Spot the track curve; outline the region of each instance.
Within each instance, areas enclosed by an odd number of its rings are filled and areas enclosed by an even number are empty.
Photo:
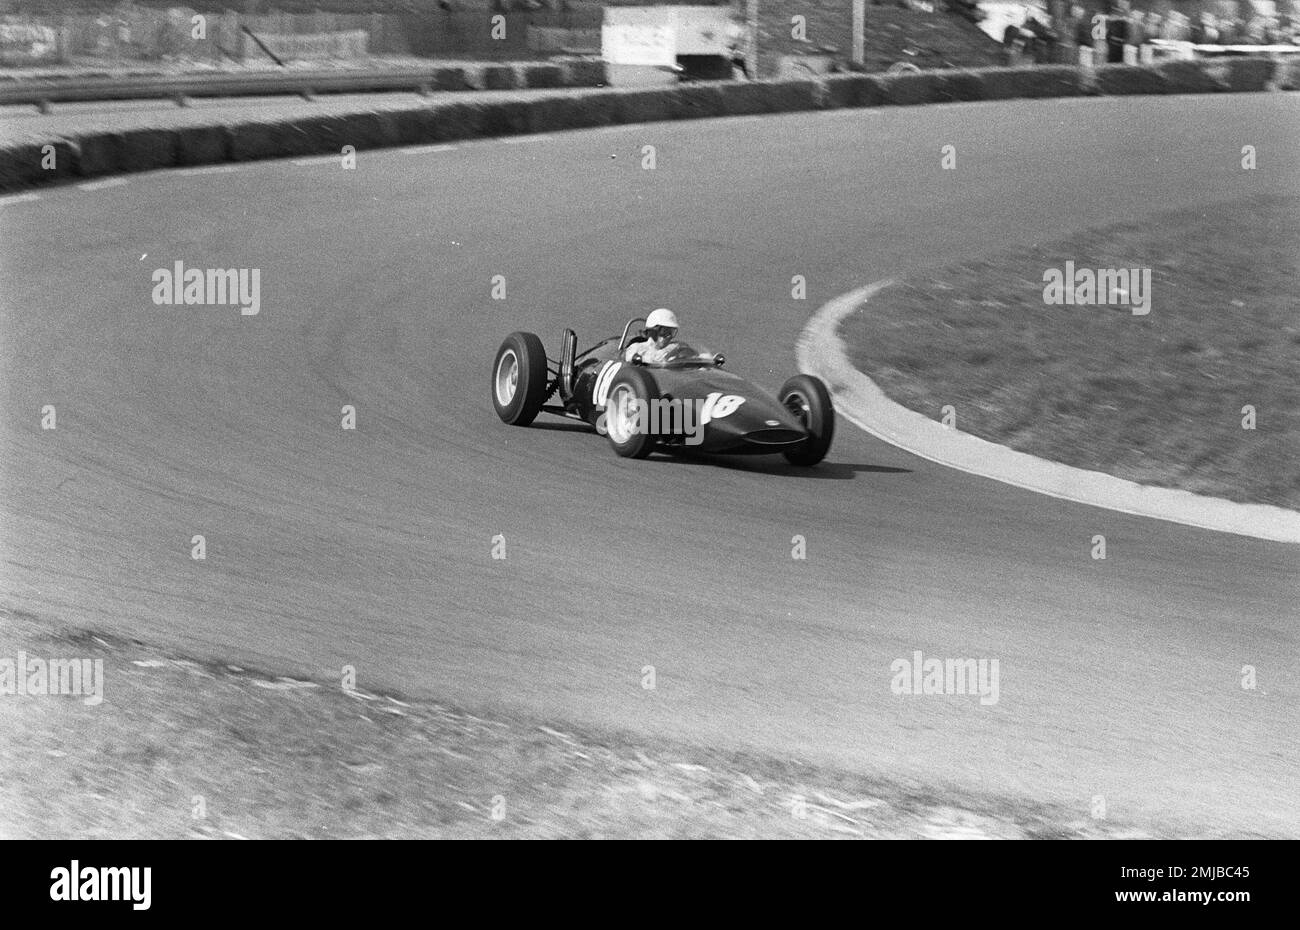
[[[0,554],[6,603],[42,615],[245,662],[320,675],[354,664],[361,685],[784,754],[915,782],[1060,802],[1087,814],[1092,796],[1105,795],[1110,817],[1173,833],[1297,833],[1296,549],[1176,526],[1050,499],[950,471],[885,446],[843,423],[828,462],[812,476],[776,465],[616,460],[601,438],[557,425],[519,430],[498,423],[488,400],[488,370],[499,339],[516,328],[536,331],[553,350],[565,324],[586,344],[654,305],[675,308],[691,340],[725,351],[734,369],[774,388],[794,371],[793,344],[817,305],[864,282],[1170,208],[1296,188],[1300,101],[1286,94],[1224,97],[1070,100],[854,111],[627,127],[434,151],[362,153],[357,171],[277,161],[225,173],[160,173],[104,190],[59,189],[1,208],[0,366],[3,454]],[[918,649],[931,656],[1000,658],[1001,702],[893,696],[889,663]],[[262,312],[152,305],[150,273],[179,259],[188,266],[261,268]],[[1241,171],[1241,145],[1255,144],[1267,170]],[[37,428],[43,404],[58,407],[58,430]],[[339,430],[341,405],[357,406],[358,430]],[[940,171],[939,149],[956,145],[958,170]],[[1257,666],[1260,689],[1240,689],[1241,666]],[[207,561],[188,558],[194,533],[208,538]],[[1109,559],[1089,558],[1093,534],[1107,535]],[[807,277],[808,300],[789,299],[794,274]],[[790,558],[792,536],[807,537],[807,561]],[[643,144],[656,145],[656,169],[641,169]],[[507,278],[507,300],[489,297],[496,274]],[[656,666],[657,690],[640,687],[645,665]],[[506,536],[507,559],[490,558],[495,535]]]

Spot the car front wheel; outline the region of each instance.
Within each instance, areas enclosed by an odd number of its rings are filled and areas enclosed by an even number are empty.
[[[616,375],[609,389],[604,413],[606,433],[614,450],[618,456],[641,459],[649,455],[656,445],[657,438],[646,428],[648,405],[658,396],[653,378],[640,367],[624,366]]]
[[[783,453],[790,463],[800,466],[811,466],[821,462],[828,452],[834,435],[835,415],[829,391],[820,379],[810,375],[798,375],[788,380],[781,388],[778,397],[781,402],[800,422],[808,433],[808,438],[800,445]]]

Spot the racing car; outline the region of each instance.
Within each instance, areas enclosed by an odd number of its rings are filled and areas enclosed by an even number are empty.
[[[492,401],[497,414],[507,425],[528,426],[542,412],[588,423],[606,436],[618,456],[643,459],[656,449],[669,452],[686,448],[717,454],[781,454],[795,466],[813,466],[826,456],[834,435],[834,409],[825,383],[811,375],[798,375],[788,380],[774,396],[724,368],[725,357],[684,346],[664,360],[648,365],[634,347],[649,336],[637,326],[646,320],[638,316],[627,321],[621,336],[612,336],[579,353],[575,331],[564,329],[558,360],[549,358],[538,335],[514,331],[501,343],[492,368]]]

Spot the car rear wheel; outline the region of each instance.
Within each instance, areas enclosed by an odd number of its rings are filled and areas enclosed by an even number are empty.
[[[534,420],[545,402],[548,377],[546,354],[540,338],[533,333],[515,332],[506,338],[499,349],[493,366],[492,389],[493,404],[500,419],[510,425],[526,426]]]
[[[647,410],[647,405],[658,396],[653,380],[643,369],[625,365],[616,375],[609,389],[604,413],[606,433],[614,450],[619,456],[640,459],[649,455],[656,445],[657,438],[645,428],[646,418],[642,411]]]
[[[790,463],[800,466],[812,466],[820,462],[828,452],[833,439],[835,416],[829,391],[820,379],[810,375],[798,375],[788,380],[781,388],[778,396],[783,405],[799,420],[809,435],[804,443],[783,453]]]

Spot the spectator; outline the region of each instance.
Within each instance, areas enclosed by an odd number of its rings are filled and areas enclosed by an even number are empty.
[[[1167,31],[1167,37],[1173,40],[1182,41],[1188,40],[1191,34],[1189,18],[1175,9],[1166,17]]]
[[[1080,5],[1076,4],[1071,7],[1070,13],[1073,33],[1076,45],[1089,48],[1093,47],[1092,22],[1087,10]]]
[[[1280,41],[1284,44],[1297,44],[1297,34],[1295,25],[1295,21],[1289,14],[1284,14],[1279,17],[1279,23]]]
[[[1129,26],[1127,44],[1138,46],[1143,45],[1147,39],[1145,24],[1145,14],[1139,10],[1130,10],[1127,17]]]
[[[1108,63],[1124,63],[1124,46],[1129,42],[1129,5],[1128,0],[1115,0],[1111,15],[1106,18],[1107,32],[1106,36],[1107,56]]]
[[[735,11],[728,21],[727,30],[727,48],[732,67],[732,79],[742,77],[747,80],[752,78],[749,72],[748,62],[746,58],[748,28],[746,22],[741,19]]]
[[[1013,23],[1008,23],[1003,34],[1003,53],[1006,65],[1015,66],[1018,62],[1019,56],[1024,44],[1021,28]]]
[[[1153,11],[1146,14],[1146,19],[1144,32],[1146,41],[1167,38],[1163,33],[1165,26],[1164,20],[1159,13]]]
[[[175,16],[170,10],[167,19],[160,21],[155,32],[154,47],[154,53],[159,60],[166,61],[173,61],[178,57],[181,51],[183,42],[183,23],[178,27]]]
[[[1199,16],[1192,33],[1192,41],[1197,44],[1205,44],[1210,45],[1219,44],[1221,35],[1218,29],[1217,22],[1212,13],[1202,12]]]
[[[1024,28],[1031,36],[1030,41],[1036,63],[1050,63],[1055,61],[1057,37],[1056,33],[1045,23],[1038,19],[1031,10],[1027,15]]]

